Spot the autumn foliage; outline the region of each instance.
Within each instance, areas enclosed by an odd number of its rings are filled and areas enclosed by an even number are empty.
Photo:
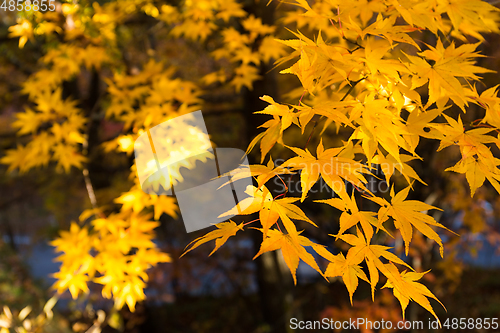
[[[464,174],[472,195],[487,182],[500,194],[500,160],[493,155],[492,146],[500,147],[500,99],[497,95],[498,86],[482,89],[480,75],[491,71],[476,64],[484,33],[498,33],[499,10],[485,1],[473,0],[327,0],[282,2],[280,25],[270,26],[246,11],[237,0],[184,0],[177,6],[146,0],[121,0],[100,5],[96,2],[61,3],[57,12],[24,12],[10,29],[10,37],[19,38],[20,49],[30,42],[47,45],[37,70],[23,83],[23,91],[31,101],[13,124],[19,135],[29,137],[28,142],[6,152],[0,161],[21,172],[50,165],[67,172],[73,167],[87,173],[88,124],[93,116],[80,110],[78,101],[62,97],[63,82],[83,72],[99,72],[107,86],[99,102],[105,118],[123,124],[123,133],[101,145],[101,149],[132,155],[134,140],[148,129],[168,119],[204,108],[202,94],[215,85],[239,94],[242,89],[251,89],[260,76],[259,65],[275,60],[275,70],[299,85],[282,97],[265,95],[260,98],[269,105],[256,113],[270,117],[248,147],[248,153],[260,150],[260,164],[249,165],[249,170],[237,169],[229,175],[235,180],[248,172],[256,181],[248,188],[243,210],[244,222],[227,221],[216,225],[216,229],[193,241],[184,254],[215,239],[215,252],[231,237],[256,231],[262,234],[262,244],[256,256],[279,249],[294,279],[300,259],[327,279],[341,277],[352,299],[361,279],[370,285],[373,299],[379,288],[391,288],[404,311],[412,300],[436,316],[429,300],[438,298],[420,281],[425,272],[417,272],[386,245],[394,238],[402,238],[407,255],[414,235],[419,232],[437,244],[443,257],[443,241],[439,235],[449,231],[426,212],[440,208],[411,198],[415,181],[426,185],[411,165],[428,163],[415,152],[421,140],[438,140],[440,150],[454,146],[460,150],[460,157],[444,171]],[[115,300],[117,309],[127,304],[131,311],[144,297],[148,268],[171,259],[154,245],[156,222],[163,213],[177,217],[177,207],[173,198],[146,194],[141,190],[134,165],[129,172],[136,184],[113,201],[121,208],[112,214],[103,207],[111,202],[97,202],[53,242],[62,264],[55,287],[59,293],[69,290],[74,298],[88,291],[88,282],[102,284],[102,296]],[[146,16],[168,31],[164,38],[185,39],[197,44],[210,43],[212,60],[220,67],[195,81],[175,77],[175,69],[152,52],[139,68],[131,68],[120,51],[126,21],[137,14]],[[313,203],[339,211],[340,218],[329,222],[338,225],[338,233],[331,236],[348,250],[335,254],[301,234],[305,225],[318,226],[300,207],[320,177],[336,195]],[[274,195],[266,183],[287,177],[300,177],[301,197],[291,196],[288,190]],[[388,195],[373,192],[366,180],[380,167],[389,186]],[[456,107],[464,114],[472,104],[482,109],[482,116],[470,124],[448,112]],[[292,156],[278,166],[273,162],[278,150]],[[329,263],[326,268],[320,267],[308,247]],[[286,131],[296,127],[303,137],[291,140]],[[363,210],[362,201],[376,204],[376,210]],[[311,136],[320,138],[313,147]],[[239,206],[221,216],[239,211]],[[326,139],[335,134],[337,141]]]

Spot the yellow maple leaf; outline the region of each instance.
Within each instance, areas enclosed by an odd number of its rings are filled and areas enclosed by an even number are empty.
[[[257,68],[253,66],[249,65],[242,64],[235,69],[236,76],[230,81],[230,84],[234,86],[238,93],[244,85],[246,87],[250,90],[254,89],[253,88],[253,83],[261,78],[261,77]]]
[[[392,45],[385,40],[377,41],[374,39],[368,39],[364,46],[365,58],[361,58],[373,76],[374,74],[380,73],[384,75],[388,78],[397,82],[400,80],[400,75],[403,73],[409,73],[408,69],[399,60],[393,59],[385,59],[386,54],[392,49]]]
[[[274,177],[283,174],[293,174],[288,169],[281,166],[275,166],[271,157],[268,162],[267,166],[263,165],[251,165],[247,166],[245,165],[239,167],[231,171],[220,176],[220,177],[224,177],[229,176],[230,180],[222,185],[221,187],[238,180],[250,177],[256,177],[257,182],[258,184],[257,188],[261,188],[264,184]]]
[[[439,319],[435,313],[428,299],[431,298],[439,302],[444,307],[444,305],[435,297],[433,293],[428,290],[429,289],[422,284],[415,281],[419,280],[425,273],[409,272],[404,271],[400,273],[392,263],[382,265],[382,271],[388,278],[386,285],[382,288],[393,288],[394,296],[399,300],[402,307],[403,319],[405,315],[405,310],[410,300],[414,301],[432,314],[439,322]]]
[[[31,109],[26,107],[24,112],[20,112],[16,114],[16,120],[12,124],[13,127],[18,129],[17,135],[27,134],[31,133],[31,134],[35,133],[39,126],[43,123],[52,119],[53,116],[49,114],[36,112]]]
[[[369,281],[366,275],[360,266],[351,262],[348,262],[342,253],[341,253],[336,256],[335,260],[330,263],[327,268],[325,272],[325,276],[330,277],[335,277],[340,276],[343,280],[346,287],[349,293],[351,304],[352,306],[352,297],[358,286],[358,277],[368,282]]]
[[[385,222],[389,216],[393,218],[396,228],[400,230],[402,236],[405,244],[405,250],[408,256],[409,244],[412,238],[413,228],[414,227],[426,236],[439,244],[441,257],[443,254],[443,244],[439,235],[429,226],[436,226],[450,231],[432,217],[421,212],[431,209],[440,209],[420,201],[414,200],[405,200],[409,193],[410,187],[407,187],[394,195],[394,188],[391,188],[391,203],[387,202],[385,199],[376,197],[367,197],[371,200],[382,206],[378,212],[379,224]]]
[[[352,275],[356,273],[359,277],[360,271],[359,264],[365,261],[370,275],[370,280],[364,279],[371,284],[372,296],[373,300],[376,286],[379,280],[379,271],[383,264],[380,259],[381,257],[391,262],[406,266],[411,269],[413,269],[394,254],[388,251],[391,247],[370,244],[370,239],[366,238],[360,231],[358,227],[356,227],[358,237],[351,234],[346,234],[338,236],[341,239],[352,246],[349,250],[345,259],[340,262],[332,262],[331,267],[329,265],[326,271],[332,274],[335,272],[336,276],[346,276],[347,280],[346,286],[348,289],[352,300],[352,295],[356,289],[357,285],[357,280]],[[331,268],[330,272],[328,268]]]
[[[489,159],[477,158],[471,155],[460,160],[457,164],[452,167],[445,169],[445,171],[453,171],[458,173],[465,174],[471,191],[471,197],[474,196],[476,190],[483,185],[486,178],[491,183],[498,193],[500,193],[500,168],[499,170],[500,163],[500,159],[495,158]]]
[[[178,215],[177,216],[178,206],[174,203],[176,202],[175,198],[163,195],[151,195],[151,203],[154,207],[154,219],[159,220],[162,214],[165,213],[169,215],[175,219]]]
[[[9,36],[11,38],[16,37],[20,37],[19,42],[19,48],[21,48],[22,49],[28,40],[28,39],[32,40],[34,36],[33,32],[33,28],[31,23],[28,19],[23,19],[19,21],[17,25],[11,26],[8,29],[10,33]]]
[[[440,11],[446,12],[452,24],[454,29],[458,30],[464,21],[476,27],[476,29],[481,28],[485,29],[486,31],[490,31],[490,27],[485,23],[484,19],[491,12],[500,10],[486,1],[474,0],[437,0],[437,10]]]
[[[377,227],[377,230],[381,229],[388,233],[375,216],[375,212],[365,211],[359,211],[353,192],[353,194],[350,198],[348,195],[341,194],[341,198],[332,198],[324,200],[317,200],[314,202],[325,203],[343,211],[339,220],[340,228],[336,237],[340,237],[343,233],[352,227],[360,223],[365,236],[369,243],[373,235],[373,226]]]
[[[331,260],[335,257],[321,245],[312,242],[304,236],[297,235],[297,237],[293,237],[289,234],[283,234],[280,230],[271,229],[265,237],[261,245],[259,252],[255,255],[254,259],[266,252],[272,251],[280,249],[283,257],[292,275],[295,284],[297,283],[296,272],[300,259],[318,272],[324,277],[326,278],[313,257],[305,248],[305,246],[311,246],[315,251],[326,259]]]
[[[437,124],[432,126],[445,136],[441,138],[441,142],[438,151],[452,145],[458,145],[461,152],[462,158],[456,165],[445,170],[465,174],[471,190],[471,198],[477,189],[483,185],[486,178],[500,194],[500,170],[498,167],[500,160],[494,156],[486,144],[491,143],[500,143],[499,139],[486,133],[493,131],[493,128],[478,128],[465,131],[460,117],[456,120],[448,116],[444,115],[449,124]]]
[[[428,82],[429,84],[429,96],[428,105],[447,95],[459,106],[463,109],[464,105],[468,105],[465,91],[458,78],[472,79],[476,81],[479,77],[475,74],[492,72],[489,70],[481,67],[475,66],[471,59],[480,56],[475,50],[479,44],[464,44],[456,48],[453,42],[445,49],[440,39],[439,38],[436,47],[428,45],[429,49],[418,54],[435,63],[430,65],[424,58],[405,54],[410,61],[409,68],[413,73],[412,84],[412,89],[419,87]]]
[[[274,32],[276,28],[274,26],[270,26],[262,23],[262,22],[261,18],[256,17],[252,14],[242,21],[242,24],[245,29],[251,33],[250,35],[251,39],[253,39],[259,35],[263,35],[270,34]]]
[[[279,116],[273,116],[273,118],[265,123],[259,127],[267,128],[267,130],[257,135],[250,143],[247,149],[246,154],[247,154],[253,149],[256,144],[260,141],[261,161],[262,164],[267,154],[276,143],[280,137],[281,128],[281,124]]]
[[[287,106],[282,104],[276,103],[272,97],[266,95],[259,98],[270,104],[264,110],[255,112],[257,114],[266,114],[280,117],[281,124],[280,129],[280,138],[282,135],[284,130],[291,126],[292,123],[295,122],[297,116],[293,113],[293,109],[291,109]]]
[[[418,175],[415,171],[407,162],[416,159],[416,157],[404,154],[400,154],[401,163],[397,162],[392,155],[388,154],[385,157],[379,150],[377,155],[373,157],[372,164],[379,164],[385,176],[387,183],[389,183],[391,177],[397,169],[407,181],[410,186],[412,186],[412,182],[411,179],[415,179],[422,183],[422,184],[427,185]]]
[[[6,151],[4,156],[0,159],[0,163],[9,165],[8,170],[10,172],[17,169],[22,173],[28,170],[26,158],[28,155],[30,150],[25,146],[18,145],[16,149],[10,149]]]
[[[288,53],[283,49],[283,44],[277,41],[271,36],[265,36],[260,43],[258,53],[262,59],[264,63],[271,61],[272,59],[276,60]]]
[[[293,204],[300,199],[296,198],[286,198],[274,199],[272,195],[264,185],[259,188],[249,185],[245,191],[250,197],[243,200],[230,210],[220,215],[219,217],[234,215],[247,215],[259,212],[259,218],[262,225],[264,235],[267,235],[267,232],[279,219],[280,217],[287,231],[293,238],[297,239],[298,233],[295,225],[290,219],[305,221],[317,227],[315,223],[308,218],[300,208]],[[242,210],[241,207],[247,207]]]
[[[303,150],[299,148],[288,147],[298,155],[284,162],[281,167],[291,167],[293,171],[301,170],[301,185],[302,189],[301,202],[305,199],[308,192],[317,181],[320,174],[325,181],[335,193],[345,193],[345,187],[344,180],[349,181],[359,188],[369,192],[364,184],[367,182],[362,173],[369,173],[368,168],[360,163],[348,158],[341,156],[348,153],[352,147],[348,145],[338,148],[333,148],[325,150],[321,140],[317,147],[316,158],[307,150]]]
[[[243,230],[243,222],[238,225],[234,221],[229,220],[228,222],[222,222],[215,225],[217,229],[206,234],[194,240],[187,245],[185,250],[181,257],[192,250],[205,243],[210,241],[215,240],[215,247],[209,255],[210,256],[216,251],[227,241],[229,237],[236,235],[239,230]],[[188,250],[187,248],[192,244],[192,245]]]
[[[347,125],[351,127],[353,126],[349,120],[346,115],[349,112],[353,105],[353,101],[322,101],[310,106],[302,102],[301,101],[301,105],[293,106],[299,111],[295,114],[298,116],[299,123],[303,134],[308,123],[310,122],[314,115],[319,115],[327,117],[331,121],[335,122],[339,127],[342,125]]]
[[[53,148],[54,152],[54,159],[58,162],[58,167],[62,167],[62,168],[67,174],[72,166],[78,168],[82,168],[83,164],[87,159],[87,158],[77,151],[74,146],[59,143]]]
[[[220,10],[216,15],[217,18],[221,18],[224,22],[228,22],[229,21],[231,17],[244,17],[248,14],[247,13],[246,11],[242,9],[242,4],[239,3],[235,1],[224,1],[224,5],[220,8]]]

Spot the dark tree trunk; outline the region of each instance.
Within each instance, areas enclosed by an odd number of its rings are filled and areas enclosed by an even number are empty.
[[[257,267],[257,279],[263,319],[270,327],[270,331],[274,333],[288,332],[288,322],[291,315],[290,311],[292,302],[291,291],[291,277],[284,274],[281,270],[276,252],[268,252],[255,259]],[[262,129],[257,128],[269,119],[269,116],[252,114],[256,111],[262,110],[268,105],[258,98],[264,95],[269,95],[279,101],[278,95],[276,71],[271,71],[273,64],[262,64],[260,67],[261,80],[257,81],[253,84],[253,90],[244,89],[244,117],[247,129],[247,139],[249,143]],[[245,9],[250,13],[261,18],[264,24],[273,25],[274,21],[275,2],[273,2],[266,7],[267,1],[257,1]],[[256,232],[252,232],[252,238],[255,250],[258,250],[262,241],[262,235]],[[253,153],[249,157],[251,165],[261,160],[257,158],[259,149],[257,145]]]

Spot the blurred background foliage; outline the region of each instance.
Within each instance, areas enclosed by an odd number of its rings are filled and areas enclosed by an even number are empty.
[[[292,287],[291,277],[275,255],[251,261],[256,251],[254,238],[246,234],[228,243],[208,259],[209,246],[203,247],[182,259],[178,259],[185,245],[207,231],[186,235],[182,221],[167,214],[161,216],[155,241],[161,250],[170,254],[172,262],[159,264],[148,270],[149,282],[145,290],[146,300],[138,303],[133,313],[126,308],[113,311],[113,303],[101,297],[101,287],[91,283],[89,293],[74,301],[68,293],[61,294],[55,308],[50,307],[54,291],[49,289],[59,268],[53,248],[47,243],[77,220],[82,211],[92,208],[85,177],[79,169],[71,168],[67,174],[53,168],[34,168],[25,173],[7,172],[7,165],[1,164],[0,172],[0,304],[2,332],[92,332],[285,332],[289,318],[294,317],[304,320],[319,320],[324,317],[401,320],[401,309],[392,295],[383,289],[372,303],[368,284],[361,285],[351,308],[343,282],[337,279],[329,283],[301,264],[298,273],[298,286]],[[287,75],[276,75],[280,68],[274,70],[271,61],[286,53],[275,46],[269,48],[273,53],[257,52],[261,58],[249,62],[244,75],[238,73],[236,64],[247,60],[214,59],[210,53],[218,49],[224,36],[204,36],[207,26],[193,31],[179,24],[172,28],[180,11],[190,1],[79,1],[78,15],[90,17],[101,11],[102,16],[89,26],[85,34],[71,35],[75,2],[56,3],[56,11],[45,16],[47,33],[33,34],[27,31],[25,45],[19,49],[19,38],[9,37],[9,29],[21,20],[35,23],[39,18],[32,14],[0,11],[0,156],[20,143],[27,144],[27,138],[17,136],[12,124],[16,119],[15,115],[32,102],[22,90],[23,83],[42,67],[40,61],[55,44],[108,46],[113,61],[104,61],[101,68],[86,66],[85,62],[101,56],[97,51],[83,55],[75,74],[62,78],[63,96],[75,99],[88,118],[86,131],[88,138],[87,166],[97,203],[108,206],[108,212],[119,210],[119,204],[113,201],[135,185],[129,177],[133,160],[129,140],[138,134],[119,121],[106,117],[105,112],[117,97],[108,91],[114,73],[121,72],[131,77],[143,73],[150,58],[173,67],[172,78],[196,83],[204,89],[185,107],[202,107],[209,134],[216,146],[245,148],[266,118],[250,114],[266,106],[257,98],[263,95],[296,97],[299,81]],[[460,151],[451,149],[436,154],[437,142],[424,141],[417,150],[427,163],[412,165],[428,186],[415,184],[415,199],[443,208],[433,216],[441,223],[462,236],[446,238],[444,259],[440,259],[436,248],[420,235],[415,235],[408,259],[415,268],[432,268],[425,283],[447,307],[448,313],[436,306],[436,311],[442,320],[448,317],[494,317],[500,315],[500,222],[500,198],[493,188],[483,185],[472,199],[463,175],[442,172],[457,159]],[[256,16],[277,29],[279,38],[291,38],[291,34],[282,27],[286,23],[290,29],[300,28],[307,36],[307,23],[294,21],[290,15],[297,7],[274,1],[266,7],[267,1],[244,0],[227,23],[242,32],[240,17]],[[334,249],[333,240],[326,234],[339,231],[328,222],[339,217],[306,202],[303,208],[307,215],[319,225],[322,231],[305,228],[309,237]],[[500,36],[485,33],[486,42],[479,47],[486,56],[478,65],[500,71]],[[415,304],[411,304],[406,319],[428,321],[429,315]],[[287,142],[303,145],[299,128],[286,132]],[[463,117],[464,124],[478,119],[479,108],[472,106]],[[484,85],[489,88],[499,83],[497,73],[484,74]],[[248,51],[252,54],[269,34],[263,32]],[[288,157],[286,149],[277,147],[272,156]],[[340,142],[333,131],[325,145]],[[403,244],[395,242],[395,251],[403,256]],[[217,75],[205,76],[216,72],[225,77],[220,82]],[[320,136],[312,138],[311,147],[317,144]],[[173,100],[171,105],[180,106],[184,101]],[[114,10],[116,17],[108,17]]]

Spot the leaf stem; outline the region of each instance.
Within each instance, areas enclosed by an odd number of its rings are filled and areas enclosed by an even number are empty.
[[[278,175],[276,175],[281,181],[285,187],[285,191],[287,191],[284,193],[288,192],[288,188],[283,179]]]
[[[243,224],[243,226],[245,226],[249,224],[253,223],[260,220],[261,219],[256,219],[254,220],[253,220]]]

